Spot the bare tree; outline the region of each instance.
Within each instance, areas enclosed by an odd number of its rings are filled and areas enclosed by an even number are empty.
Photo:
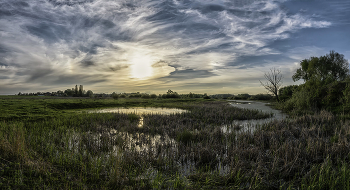
[[[280,101],[279,99],[278,92],[280,88],[282,85],[282,79],[283,77],[281,73],[281,70],[275,68],[271,68],[270,71],[270,72],[264,74],[264,76],[267,81],[268,82],[264,83],[259,80],[262,86],[266,87],[264,88],[266,89],[274,95],[275,95],[278,102]]]

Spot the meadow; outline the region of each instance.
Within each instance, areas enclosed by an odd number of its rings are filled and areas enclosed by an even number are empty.
[[[233,121],[238,120],[269,118],[271,114],[253,110],[241,109],[228,105],[226,101],[199,99],[130,99],[48,98],[28,97],[30,98],[0,97],[0,189],[200,189],[350,189],[349,151],[350,143],[350,122],[324,110],[312,115],[295,116],[284,120],[275,120],[251,130],[242,131]],[[140,127],[140,115],[119,113],[90,113],[86,110],[109,107],[164,107],[184,109],[189,111],[167,115],[153,114],[142,115],[143,123]],[[222,130],[224,126],[233,130]]]

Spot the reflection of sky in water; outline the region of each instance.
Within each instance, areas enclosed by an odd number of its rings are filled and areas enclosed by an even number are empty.
[[[151,149],[152,151],[156,151],[159,145],[168,145],[173,148],[173,152],[177,150],[177,142],[173,139],[168,136],[154,135],[150,135],[142,133],[136,133],[132,134],[125,132],[118,132],[117,130],[111,129],[111,134],[121,137],[122,137],[126,144],[126,148],[131,149],[132,149],[139,152],[142,151],[148,151],[148,149]]]
[[[176,113],[180,113],[187,112],[187,110],[185,110],[174,108],[165,108],[145,107],[134,107],[132,108],[109,108],[91,111],[88,112],[93,113],[121,113],[132,114],[136,114],[140,116],[138,127],[143,127],[143,119],[145,119],[141,116],[144,114],[156,114],[167,115]]]
[[[247,120],[237,121],[239,120],[234,121],[231,125],[226,125],[222,126],[223,133],[224,132],[231,132],[233,128],[237,128],[241,130],[238,131],[253,131],[255,130],[255,126],[258,125],[263,124],[276,119],[279,120],[286,118],[286,114],[283,113],[279,110],[273,109],[270,107],[265,105],[269,103],[266,103],[253,101],[237,100],[231,100],[230,99],[229,104],[235,107],[246,109],[254,109],[265,112],[269,113],[273,113],[274,115],[273,117],[265,119],[257,119]]]
[[[131,113],[139,115],[146,114],[156,114],[167,115],[176,113],[180,113],[187,112],[187,110],[178,109],[174,108],[164,108],[146,107],[135,107],[131,108],[109,108],[91,111],[89,112],[100,113],[125,113],[129,114]]]

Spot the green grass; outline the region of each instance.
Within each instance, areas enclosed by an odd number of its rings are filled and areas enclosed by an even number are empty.
[[[348,121],[326,112],[298,117],[291,120],[275,121],[262,126],[252,133],[235,131],[231,133],[223,133],[219,126],[228,124],[237,119],[265,118],[271,116],[254,110],[244,110],[228,106],[225,102],[194,99],[155,100],[133,99],[81,99],[77,98],[57,99],[30,99],[0,98],[1,112],[7,114],[1,115],[0,128],[0,189],[177,189],[349,189],[350,174],[349,169],[350,154],[348,150],[350,139],[350,126]],[[173,107],[190,110],[190,112],[165,115],[149,114],[143,116],[143,127],[138,127],[140,116],[133,114],[109,113],[90,113],[80,111],[87,109],[110,107],[134,107],[132,106]]]
[[[117,107],[167,107],[182,108],[189,103],[194,104],[206,101],[210,101],[212,100],[194,99],[131,99],[123,99],[123,98],[116,100],[109,98],[104,99],[84,98],[69,98],[47,97],[26,97],[22,98],[17,96],[0,96],[0,120],[18,120],[23,121],[27,120],[34,121],[53,118],[56,118],[68,115],[79,110],[98,108]]]

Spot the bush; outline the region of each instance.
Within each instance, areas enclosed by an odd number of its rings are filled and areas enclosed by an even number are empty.
[[[253,95],[248,99],[251,100],[270,100],[274,97],[269,94],[256,94],[258,95]]]
[[[140,97],[146,99],[148,99],[152,97],[148,94],[144,94]]]
[[[115,93],[112,93],[111,97],[116,100],[119,98],[119,95]]]
[[[311,95],[307,90],[303,89],[302,90],[294,92],[292,98],[288,99],[285,103],[284,102],[283,109],[287,111],[291,111],[304,112],[302,111],[308,110],[315,109],[315,103],[312,101],[311,96]]]
[[[343,91],[343,98],[341,100],[343,104],[343,112],[345,108],[346,109],[348,110],[346,111],[350,111],[350,81],[347,81],[346,87]]]
[[[234,96],[234,99],[237,100],[246,100],[251,97],[249,94],[239,94],[236,96]]]
[[[203,99],[212,99],[208,96],[204,96]]]
[[[160,97],[165,98],[180,98],[180,95],[176,92],[173,91],[169,89],[167,93],[168,94],[164,94]]]
[[[298,89],[298,85],[288,85],[290,86],[286,86],[280,89],[279,90],[279,97],[281,101],[285,101],[291,98],[293,94],[293,92],[297,90]]]

